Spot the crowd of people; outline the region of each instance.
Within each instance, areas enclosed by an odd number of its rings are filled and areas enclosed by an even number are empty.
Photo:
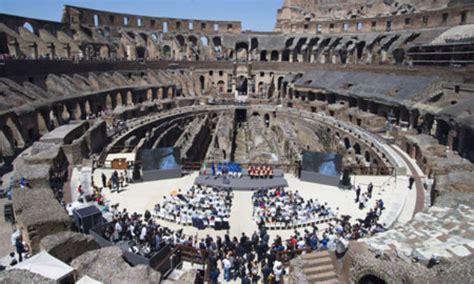
[[[130,182],[130,178],[129,173],[127,169],[124,169],[123,172],[119,173],[116,169],[109,178],[104,174],[103,172],[101,176],[102,184],[103,188],[109,188],[111,192],[115,192],[119,193],[121,189],[122,189]]]
[[[269,165],[249,165],[248,170],[247,168],[248,173],[251,178],[273,178],[273,167]]]
[[[310,224],[316,219],[324,217],[329,217],[333,218],[338,216],[339,212],[339,208],[333,210],[326,203],[320,204],[318,200],[308,199],[310,200],[305,201],[298,191],[285,190],[284,188],[277,188],[275,189],[261,189],[254,192],[252,196],[253,208],[253,215],[259,224],[284,223],[287,228],[293,225],[297,225],[300,223],[305,223]]]
[[[292,258],[302,251],[311,251],[321,249],[327,249],[329,244],[334,238],[327,229],[322,236],[318,238],[318,227],[313,227],[302,232],[295,231],[291,237],[285,240],[277,235],[272,242],[265,226],[261,226],[250,237],[243,233],[239,236],[232,237],[226,232],[223,237],[219,236],[214,238],[209,235],[202,237],[185,235],[182,230],[172,230],[157,223],[150,212],[146,210],[143,215],[135,213],[131,214],[125,209],[121,211],[112,206],[113,220],[102,232],[102,237],[117,244],[127,244],[129,251],[147,258],[151,257],[167,244],[174,246],[178,245],[192,248],[206,259],[208,274],[211,283],[218,283],[219,276],[222,270],[225,281],[241,279],[245,283],[282,283],[283,278],[286,273],[283,262]]]
[[[226,189],[219,189],[211,187],[203,187],[195,185],[183,193],[180,188],[177,192],[173,192],[168,196],[164,196],[162,204],[155,205],[155,214],[160,218],[170,221],[179,223],[183,225],[191,225],[199,229],[203,229],[211,227],[217,230],[229,228],[229,220],[233,196],[233,191]]]

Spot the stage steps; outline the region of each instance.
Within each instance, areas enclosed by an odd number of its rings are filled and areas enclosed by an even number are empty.
[[[303,263],[303,271],[306,275],[307,279],[310,283],[340,283],[336,271],[336,269],[333,264],[329,253],[326,249],[326,251],[322,251],[310,253],[302,255]]]

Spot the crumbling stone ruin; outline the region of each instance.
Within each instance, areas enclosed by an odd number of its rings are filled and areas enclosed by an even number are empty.
[[[389,283],[464,283],[472,279],[472,225],[474,152],[474,2],[453,0],[423,1],[354,0],[284,0],[273,32],[243,31],[239,21],[215,21],[152,17],[103,11],[66,5],[60,23],[14,15],[0,14],[0,168],[4,185],[25,178],[30,184],[23,189],[15,184],[13,191],[13,209],[24,239],[35,252],[46,250],[61,260],[72,263],[80,275],[87,275],[104,282],[151,282],[162,277],[148,267],[129,267],[118,248],[96,249],[90,238],[70,232],[70,219],[61,205],[71,198],[51,189],[51,180],[62,181],[65,193],[71,191],[69,180],[72,167],[84,165],[104,165],[107,153],[127,153],[139,157],[142,150],[164,147],[179,148],[183,165],[189,166],[202,161],[238,160],[244,163],[267,163],[277,165],[286,172],[294,172],[304,150],[337,152],[343,156],[343,166],[356,174],[379,175],[405,175],[407,169],[389,144],[395,144],[417,163],[429,181],[417,197],[416,214],[409,224],[395,225],[388,232],[362,242],[351,242],[341,267],[347,281],[354,283],[379,280]],[[10,283],[45,282],[25,272],[10,271],[0,277]],[[296,259],[291,279],[305,284],[304,259]],[[446,250],[440,265],[427,269],[427,263],[440,246]],[[457,247],[445,248],[449,230],[454,230]]]

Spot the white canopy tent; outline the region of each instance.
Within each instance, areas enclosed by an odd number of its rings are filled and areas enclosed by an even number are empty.
[[[45,251],[43,251],[19,263],[10,269],[21,269],[30,271],[30,272],[38,274],[50,279],[52,279],[58,282],[72,274],[74,270],[71,266],[68,265],[56,258],[51,255]]]

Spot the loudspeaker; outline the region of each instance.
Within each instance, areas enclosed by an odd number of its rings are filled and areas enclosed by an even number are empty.
[[[347,168],[343,170],[343,174],[342,179],[340,183],[341,188],[345,188],[349,189],[351,188],[351,184],[350,169]]]

